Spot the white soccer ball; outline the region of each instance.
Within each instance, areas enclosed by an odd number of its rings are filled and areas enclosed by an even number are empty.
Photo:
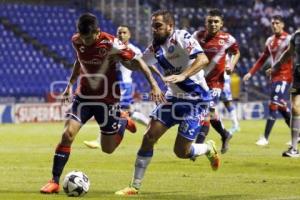
[[[70,171],[65,177],[63,183],[63,189],[66,194],[73,197],[83,196],[88,192],[90,184],[88,177],[82,172],[80,171]]]

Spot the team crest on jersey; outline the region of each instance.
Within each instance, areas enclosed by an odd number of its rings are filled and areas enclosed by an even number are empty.
[[[85,47],[84,46],[80,46],[79,49],[80,52],[83,53],[85,49]]]
[[[225,43],[226,42],[222,39],[218,41],[219,45],[224,45]]]
[[[99,50],[99,54],[104,57],[107,55],[107,49],[105,48],[100,48]]]
[[[170,46],[168,49],[168,53],[173,53],[175,51],[175,47],[174,46]]]

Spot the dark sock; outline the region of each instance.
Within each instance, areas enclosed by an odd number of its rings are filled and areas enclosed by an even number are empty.
[[[276,120],[277,119],[270,118],[268,119],[267,120],[265,128],[264,137],[268,140],[270,133],[273,127]]]
[[[71,147],[69,146],[64,146],[60,144],[59,144],[56,149],[53,161],[52,173],[54,182],[59,183],[59,180],[65,165],[67,163],[70,153]]]
[[[287,125],[290,127],[291,119],[291,114],[289,110],[286,106],[283,107],[282,105],[280,108],[279,106],[279,111],[284,118]]]
[[[221,135],[222,139],[227,138],[229,134],[229,133],[224,127],[221,121],[222,120],[217,119],[213,119],[211,120],[210,121],[210,122],[214,129]]]
[[[197,135],[197,139],[196,137],[195,143],[200,143],[200,144],[204,143],[205,140],[207,135],[208,135],[210,124],[209,122],[204,122],[204,123],[201,128],[200,131],[201,132]]]
[[[278,106],[272,103],[269,106],[269,116],[267,120],[265,128],[264,137],[268,140],[270,134],[276,120],[277,116],[277,112]]]

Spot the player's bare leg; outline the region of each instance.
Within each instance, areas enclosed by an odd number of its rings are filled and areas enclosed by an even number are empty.
[[[232,123],[232,127],[229,129],[229,133],[230,132],[233,134],[240,131],[239,121],[238,120],[235,107],[232,103],[232,101],[227,101],[225,102],[224,103],[225,107],[229,114],[230,119]]]
[[[135,163],[135,168],[133,178],[131,182],[129,187],[125,188],[122,190],[116,192],[115,194],[120,195],[134,195],[138,194],[139,189],[140,189],[143,177],[147,168],[150,163],[151,159],[153,155],[153,149],[154,145],[158,140],[168,129],[165,125],[160,122],[160,121],[152,119],[150,122],[145,134],[143,138],[142,144],[138,152],[137,157]]]
[[[210,140],[205,143],[200,143],[202,144],[197,143],[193,143],[193,141],[189,140],[178,134],[175,142],[174,149],[174,153],[180,158],[188,158],[194,160],[196,159],[196,157],[200,156],[205,154],[209,160],[212,168],[213,170],[217,170],[219,168],[220,164],[220,159],[215,146],[215,142],[211,140]]]
[[[73,142],[75,137],[79,131],[81,127],[81,125],[79,122],[72,119],[70,119],[66,121],[64,131],[60,142],[57,146],[55,152],[55,154],[53,160],[52,174],[53,176],[51,180],[44,186],[40,189],[40,192],[45,194],[58,193],[60,188],[59,187],[59,180],[65,165],[67,163],[70,153],[71,149],[71,145]]]

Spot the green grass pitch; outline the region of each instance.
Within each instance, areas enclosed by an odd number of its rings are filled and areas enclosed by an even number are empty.
[[[154,156],[146,174],[140,195],[132,197],[123,197],[115,196],[114,192],[128,185],[131,178],[136,153],[139,147],[145,127],[139,126],[138,131],[135,135],[127,133],[120,147],[111,155],[107,155],[98,150],[87,149],[82,141],[96,138],[98,129],[95,123],[90,122],[81,130],[72,147],[72,153],[64,171],[63,176],[68,172],[74,170],[80,170],[87,174],[91,182],[91,186],[88,194],[80,199],[99,200],[138,199],[203,200],[300,200],[300,159],[281,158],[282,151],[287,149],[286,143],[290,138],[289,130],[282,120],[277,120],[271,135],[269,147],[257,147],[255,142],[262,133],[264,128],[265,121],[241,121],[242,130],[234,136],[231,142],[231,148],[227,154],[223,155],[221,168],[216,172],[212,171],[205,156],[198,158],[196,162],[176,158],[172,150],[176,133],[176,128],[169,130],[156,145]],[[37,123],[39,124],[0,125],[0,200],[52,200],[69,199],[62,190],[59,194],[51,195],[43,195],[39,193],[39,188],[50,179],[53,154],[57,143],[60,138],[63,127],[63,123]],[[208,138],[214,139],[220,148],[220,138],[214,131],[210,131]]]

